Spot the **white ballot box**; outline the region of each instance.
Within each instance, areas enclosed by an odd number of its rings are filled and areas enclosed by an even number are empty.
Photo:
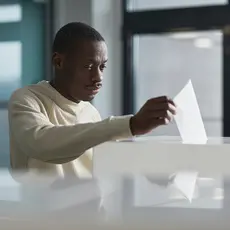
[[[209,175],[221,173],[222,174],[230,174],[230,138],[211,138],[204,144],[183,144],[180,137],[147,137],[145,138],[138,138],[131,140],[116,142],[107,142],[96,147],[94,151],[93,168],[95,177],[99,177],[103,175],[124,174],[146,173],[163,174],[174,173],[178,171],[197,171],[204,176],[207,174]]]
[[[109,186],[111,193],[114,182],[114,194],[118,193],[118,187],[122,188],[122,195],[118,196],[120,200],[112,199],[115,204],[121,203],[119,209],[123,218],[133,220],[142,220],[159,223],[162,229],[166,229],[168,225],[175,226],[174,223],[180,223],[180,226],[186,226],[186,230],[190,225],[197,229],[203,229],[204,226],[210,229],[218,229],[222,229],[226,226],[230,227],[228,216],[230,212],[230,187],[228,181],[230,174],[230,139],[226,138],[209,138],[206,144],[184,144],[179,137],[147,137],[124,141],[105,143],[95,148],[94,153],[94,177],[98,179],[107,177],[116,178],[128,176],[128,179],[118,185],[119,178],[115,182],[111,180],[106,182],[109,184],[104,186],[104,194]],[[114,205],[107,206],[108,210],[113,208]],[[167,216],[168,224],[164,221]],[[188,194],[193,196],[188,198]]]
[[[229,215],[230,211],[230,170],[229,164],[230,144],[229,139],[212,138],[208,140],[206,144],[182,144],[180,138],[174,137],[148,137],[129,141],[117,142],[109,142],[96,147],[94,151],[94,180],[78,180],[71,178],[44,187],[32,184],[25,186],[6,182],[10,179],[8,174],[2,174],[1,194],[0,223],[3,229],[34,229],[52,229],[94,229],[98,228],[103,229],[168,229],[172,230],[197,229],[207,229],[211,230],[222,229],[230,229]],[[92,224],[92,227],[83,225]],[[3,190],[7,192],[2,194]]]

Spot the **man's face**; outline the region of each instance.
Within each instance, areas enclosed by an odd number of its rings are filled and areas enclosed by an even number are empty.
[[[70,55],[55,55],[60,58],[61,64],[59,68],[59,71],[64,79],[63,84],[65,84],[64,88],[69,98],[75,101],[91,101],[99,91],[102,86],[103,71],[106,67],[107,59],[108,61],[107,52],[107,47],[105,42],[84,41],[78,44],[76,50]]]

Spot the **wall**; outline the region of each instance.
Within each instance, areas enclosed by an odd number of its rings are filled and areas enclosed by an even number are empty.
[[[54,3],[54,23],[55,32],[61,27],[66,24],[73,21],[82,21],[82,22],[91,24],[92,12],[91,14],[92,1],[90,0],[55,0]]]
[[[122,8],[121,4],[121,0],[93,0],[93,26],[101,32],[105,38],[108,46],[109,56],[109,60],[108,67],[105,74],[104,79],[104,86],[101,93],[95,100],[95,105],[100,111],[103,117],[106,117],[112,115],[122,115],[122,71],[121,63],[122,65],[121,54],[121,47],[122,43],[121,36],[122,21],[121,16]]]
[[[122,89],[121,84],[121,49],[121,0],[64,0],[56,0],[54,9],[55,21],[55,32],[63,25],[72,21],[81,21],[89,24],[95,28],[105,37],[109,52],[109,61],[108,66],[105,72],[104,79],[104,84],[103,88],[100,93],[96,98],[93,103],[100,112],[102,117],[105,118],[111,115],[121,115],[122,111],[121,98]]]

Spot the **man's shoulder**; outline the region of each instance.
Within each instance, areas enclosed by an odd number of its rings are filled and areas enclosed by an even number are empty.
[[[36,101],[36,97],[32,91],[31,92],[32,85],[28,85],[30,86],[26,86],[18,89],[13,92],[9,100],[9,104],[16,103],[34,103]]]
[[[30,89],[29,91],[29,86],[25,86],[25,87],[20,88],[14,91],[11,96],[10,99],[10,101],[15,100],[21,99],[26,97],[31,96]]]

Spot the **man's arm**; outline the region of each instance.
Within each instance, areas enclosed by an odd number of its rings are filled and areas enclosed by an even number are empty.
[[[132,136],[129,125],[130,116],[115,117],[111,117],[102,121],[97,122],[64,126],[65,125],[53,125],[44,114],[40,112],[39,106],[34,106],[37,102],[33,98],[24,96],[25,98],[18,100],[11,100],[9,107],[9,120],[11,135],[13,135],[18,144],[25,154],[36,159],[46,162],[54,163],[58,161],[62,162],[68,159],[77,158],[88,149],[110,140],[123,138],[127,138]]]

